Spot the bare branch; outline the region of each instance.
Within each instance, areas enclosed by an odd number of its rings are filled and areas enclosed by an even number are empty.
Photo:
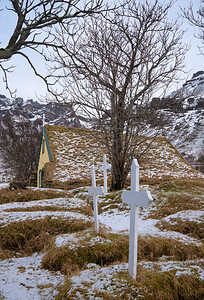
[[[6,87],[9,91],[8,77],[6,74],[8,69],[3,66],[4,62],[13,56],[22,52],[23,49],[28,47],[34,51],[37,47],[47,48],[45,47],[53,48],[57,46],[54,40],[52,40],[50,34],[54,28],[59,24],[66,24],[67,27],[72,26],[72,22],[76,19],[86,17],[84,16],[100,13],[104,13],[108,8],[103,4],[103,0],[86,1],[83,5],[81,0],[47,0],[43,1],[39,0],[6,0],[4,5],[6,6],[0,10],[0,13],[3,14],[5,9],[6,10],[16,14],[17,20],[15,27],[12,34],[8,39],[7,45],[3,48],[0,48],[0,65],[4,75]],[[46,34],[45,29],[49,29]],[[25,54],[24,57],[28,57]]]
[[[183,9],[181,8],[183,15],[183,17],[187,19],[191,25],[196,26],[199,30],[200,32],[198,36],[195,36],[200,39],[202,44],[204,44],[204,0],[201,0],[200,4],[200,8],[199,6],[197,10],[195,13],[193,4],[191,1],[190,7],[187,9]],[[200,50],[201,54],[203,54],[204,52],[203,48],[204,46],[198,47]]]
[[[141,138],[147,131],[148,124],[157,116],[150,108],[151,99],[155,91],[164,91],[173,81],[178,79],[178,72],[183,70],[183,63],[187,47],[181,43],[183,33],[178,22],[168,22],[167,17],[168,11],[174,1],[169,2],[166,6],[160,5],[158,0],[152,1],[147,0],[138,2],[130,1],[110,14],[107,14],[105,18],[101,16],[85,18],[76,23],[74,35],[70,37],[69,30],[64,25],[60,25],[54,36],[57,44],[61,45],[49,59],[52,64],[52,75],[59,79],[60,87],[58,92],[53,91],[59,101],[72,102],[85,113],[95,118],[98,122],[97,124],[103,135],[103,141],[110,156],[112,167],[112,179],[114,189],[123,187],[129,171],[132,160],[135,156],[140,157],[150,148],[156,136],[156,131],[153,138]]]

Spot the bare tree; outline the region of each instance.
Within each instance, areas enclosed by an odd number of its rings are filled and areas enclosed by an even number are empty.
[[[54,26],[66,23],[66,27],[70,28],[73,20],[88,15],[102,11],[102,4],[103,0],[87,0],[84,5],[81,0],[44,0],[46,1],[38,0],[6,0],[4,3],[4,7],[0,7],[0,15],[6,10],[12,14],[13,12],[17,20],[12,34],[9,38],[7,44],[4,48],[0,48],[0,69],[3,71],[6,88],[10,90],[8,82],[8,73],[12,71],[14,67],[5,67],[4,62],[9,60],[12,56],[17,54],[23,56],[27,61],[36,74],[46,81],[44,77],[40,75],[35,64],[24,50],[27,49],[31,49],[40,54],[46,51],[46,47],[51,48],[56,45],[56,41],[50,37]]]
[[[15,122],[10,116],[6,116],[1,123],[0,128],[0,149],[1,157],[3,161],[4,167],[10,169],[15,178],[25,183],[26,183],[31,179],[32,172],[36,170],[37,159],[39,150],[40,138],[40,133],[36,125],[28,120],[23,119],[19,122]]]
[[[151,145],[154,138],[147,138],[141,135],[149,133],[147,125],[151,119],[156,117],[150,107],[152,95],[158,90],[163,91],[174,81],[178,79],[177,74],[183,67],[184,56],[187,49],[181,42],[183,34],[178,23],[167,21],[168,11],[172,4],[172,0],[166,5],[160,5],[158,0],[152,1],[147,0],[138,2],[132,1],[105,17],[91,17],[78,24],[78,31],[71,41],[66,39],[67,35],[63,26],[55,35],[56,40],[62,45],[62,49],[56,49],[55,57],[50,58],[55,64],[55,69],[52,68],[53,75],[56,71],[56,77],[61,79],[61,88],[58,92],[58,101],[71,101],[89,115],[98,120],[99,127],[112,165],[112,188],[121,189],[124,185],[133,158],[141,156]],[[155,130],[152,135],[156,135]]]
[[[195,13],[194,10],[194,8],[192,3],[191,3],[189,8],[187,9],[182,10],[183,14],[183,15],[192,25],[198,27],[200,32],[198,36],[197,36],[201,41],[203,45],[204,43],[204,0],[201,0],[200,5],[200,6]],[[204,46],[200,47],[199,48],[202,55],[203,53],[203,48]]]

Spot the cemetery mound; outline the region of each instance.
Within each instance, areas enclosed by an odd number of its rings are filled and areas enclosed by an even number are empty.
[[[101,138],[99,132],[86,129],[82,129],[45,125],[46,130],[51,150],[53,161],[45,165],[44,186],[66,187],[74,187],[82,185],[90,185],[90,167],[94,160],[97,171],[96,178],[101,184],[103,176],[103,172],[99,170],[102,165],[103,161],[102,157],[106,150],[96,142]],[[141,170],[140,176],[141,182],[152,183],[175,179],[195,179],[204,178],[204,175],[198,172],[187,162],[167,139],[163,137],[158,137],[155,141],[150,151],[139,159]]]
[[[10,190],[4,185],[0,186],[0,299],[14,300],[69,299],[116,299],[121,300],[132,299],[204,299],[204,247],[203,243],[204,233],[204,213],[203,209],[204,193],[204,176],[192,168],[165,138],[156,139],[154,147],[140,159],[140,184],[136,181],[135,187],[131,186],[131,190],[112,192],[98,196],[98,233],[94,227],[93,191],[95,183],[91,179],[91,167],[94,157],[96,166],[97,186],[103,183],[103,173],[99,170],[102,165],[105,149],[98,147],[96,140],[98,132],[89,130],[45,125],[53,160],[45,165],[45,183],[64,188],[29,188],[25,190]],[[138,239],[137,276],[135,281],[128,274],[130,214],[129,196],[133,190],[137,190],[140,185],[140,191],[149,190],[144,194],[149,197],[151,192],[152,198],[148,207],[139,206],[137,211],[138,221]],[[79,186],[70,189],[74,184]],[[88,189],[88,185],[93,187]]]
[[[87,187],[81,187],[69,191],[54,189],[42,189],[32,188],[25,190],[11,191],[5,187],[0,190],[0,299],[14,300],[27,299],[97,299],[159,299],[203,299],[204,267],[204,258],[203,233],[204,217],[203,207],[204,185],[203,180],[185,180],[169,181],[150,185],[140,185],[141,190],[148,188],[153,196],[153,201],[149,207],[139,207],[139,224],[137,279],[133,280],[128,274],[129,234],[130,212],[129,206],[123,203],[121,197],[122,191],[113,192],[98,198],[98,209],[99,233],[94,232],[93,199],[88,193]]]

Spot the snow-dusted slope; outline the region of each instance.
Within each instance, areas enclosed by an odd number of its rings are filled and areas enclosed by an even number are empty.
[[[0,120],[4,118],[7,114],[15,119],[17,119],[22,116],[34,122],[37,121],[41,122],[43,114],[45,114],[45,119],[46,123],[57,125],[66,126],[82,127],[82,124],[87,121],[83,117],[76,115],[71,105],[63,106],[56,102],[42,103],[32,100],[32,99],[25,101],[21,98],[11,99],[6,98],[5,96],[0,94]]]
[[[193,156],[196,160],[204,151],[204,84],[204,71],[199,71],[193,75],[192,79],[187,81],[182,88],[174,92],[168,97],[164,99],[159,99],[161,107],[161,113],[165,115],[170,120],[169,124],[165,126],[166,136],[171,143],[185,156]],[[153,101],[159,101],[157,99]]]

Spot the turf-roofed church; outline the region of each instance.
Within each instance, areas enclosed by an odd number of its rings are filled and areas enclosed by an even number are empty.
[[[91,186],[91,166],[94,160],[96,172],[96,180],[98,185],[103,184],[103,173],[101,170],[103,163],[103,155],[106,154],[107,158],[107,163],[112,163],[109,159],[108,154],[103,146],[98,144],[98,140],[101,141],[101,133],[94,130],[78,128],[49,125],[43,123],[42,134],[38,161],[37,176],[37,187],[70,188],[75,188],[79,186]],[[188,163],[166,138],[162,137],[155,138],[154,143],[149,151],[139,159],[140,169],[140,182],[150,184],[159,183],[164,180],[185,179],[185,178],[192,179],[203,178],[203,175],[194,169]],[[108,170],[108,187],[111,183],[111,170]],[[144,143],[143,147],[148,146]],[[141,147],[140,151],[144,150]]]
[[[43,125],[42,129],[40,146],[38,159],[37,168],[37,187],[42,187],[42,182],[45,169],[45,164],[53,161],[50,147],[45,126],[45,118],[43,114]]]

